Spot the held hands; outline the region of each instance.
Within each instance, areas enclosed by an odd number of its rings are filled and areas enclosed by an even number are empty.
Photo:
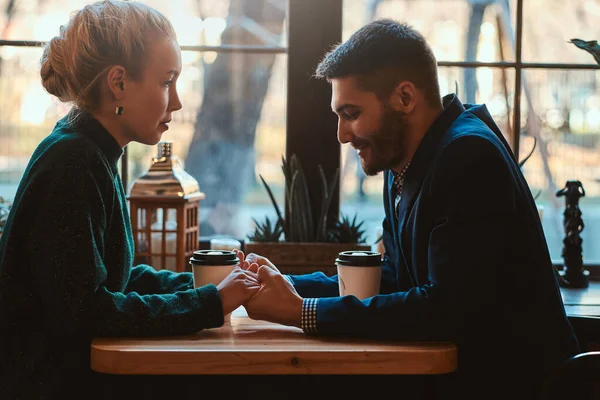
[[[250,318],[257,320],[265,320],[271,322],[292,326],[300,327],[303,299],[298,294],[293,286],[268,259],[252,253],[245,257],[242,251],[236,251],[237,255],[241,260],[240,264],[245,271],[250,272],[256,272],[261,286],[260,290],[244,305]]]
[[[224,278],[217,286],[218,291],[221,299],[224,316],[230,313],[241,305],[245,304],[250,298],[258,292],[261,287],[256,273],[251,271],[244,270],[237,266],[233,271]]]
[[[236,249],[233,249],[240,261],[240,266],[246,270],[250,268],[253,264],[257,264],[249,270],[257,272],[258,267],[262,265],[266,265],[277,273],[281,273],[274,264],[269,260],[265,257],[258,255],[254,253],[250,253],[245,257],[243,252]]]

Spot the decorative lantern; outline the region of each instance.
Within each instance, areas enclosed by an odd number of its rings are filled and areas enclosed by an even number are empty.
[[[184,170],[179,159],[172,154],[173,145],[171,141],[163,141],[158,144],[158,156],[153,158],[149,171],[134,183],[129,196],[131,221],[135,247],[135,263],[146,263],[157,269],[167,269],[178,272],[189,271],[188,261],[198,247],[199,225],[199,202],[206,197],[199,189],[198,182]]]

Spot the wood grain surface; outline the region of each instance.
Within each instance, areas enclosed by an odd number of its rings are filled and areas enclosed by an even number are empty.
[[[442,374],[454,371],[457,365],[457,351],[454,343],[434,342],[387,342],[351,339],[309,337],[298,328],[249,319],[241,307],[232,314],[231,323],[220,328],[205,330],[192,335],[158,338],[99,338],[94,340],[91,347],[91,368],[98,372],[114,374],[318,374]]]

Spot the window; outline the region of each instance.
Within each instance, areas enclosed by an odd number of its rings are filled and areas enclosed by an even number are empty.
[[[521,160],[528,154],[536,140],[536,149],[522,169],[538,204],[543,207],[543,225],[553,261],[562,263],[562,252],[564,199],[555,196],[557,190],[565,186],[566,180],[580,180],[587,192],[580,202],[585,228],[582,233],[584,261],[598,265],[600,261],[600,247],[596,245],[600,234],[600,99],[598,92],[600,70],[591,56],[568,42],[573,38],[588,40],[598,39],[598,31],[593,23],[600,15],[600,7],[595,2],[576,0],[570,2],[533,0],[516,1],[452,0],[447,1],[423,0],[416,2],[408,0],[343,0],[343,38],[347,39],[360,26],[376,18],[389,17],[408,22],[422,33],[431,45],[439,61],[439,76],[442,95],[456,91],[463,102],[485,103]],[[382,175],[365,177],[357,163],[357,155],[348,145],[342,148],[341,212],[357,214],[365,220],[371,240],[375,240],[383,218],[382,199]],[[515,105],[514,92],[520,87],[521,102]],[[518,135],[514,136],[512,127],[516,119],[519,125]],[[522,9],[520,23],[517,17],[519,5]],[[520,81],[516,82],[518,71],[523,71]]]
[[[178,89],[184,108],[173,115],[174,121],[162,139],[174,141],[174,153],[183,163],[185,169],[197,179],[207,198],[200,203],[200,234],[244,237],[252,227],[252,217],[259,218],[274,211],[257,176],[261,174],[270,184],[279,200],[283,205],[283,176],[279,167],[281,158],[285,151],[287,44],[287,0],[233,0],[229,1],[187,0],[172,2],[146,0],[142,1],[162,12],[173,22],[182,50],[183,70],[178,82]],[[39,60],[42,52],[35,42],[43,42],[58,34],[59,26],[67,22],[70,12],[93,2],[82,0],[11,1],[0,0],[0,25],[2,32],[0,87],[3,95],[0,101],[0,136],[4,145],[0,149],[0,196],[12,198],[31,154],[39,142],[50,132],[56,121],[67,113],[70,107],[59,102],[43,90],[39,78]],[[127,168],[121,173],[128,192],[135,180],[147,171],[157,148],[131,142],[127,147],[123,165]]]

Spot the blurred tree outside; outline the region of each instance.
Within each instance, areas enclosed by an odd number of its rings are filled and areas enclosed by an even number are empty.
[[[214,63],[205,65],[205,86],[202,104],[198,111],[193,135],[185,162],[186,170],[197,179],[202,190],[207,195],[202,206],[210,210],[206,222],[202,223],[200,230],[206,236],[214,233],[235,234],[236,216],[249,186],[255,181],[254,167],[255,163],[254,148],[256,132],[276,55],[272,53],[230,52],[218,52]],[[231,0],[226,26],[221,36],[221,45],[280,46],[285,22],[287,0]]]

